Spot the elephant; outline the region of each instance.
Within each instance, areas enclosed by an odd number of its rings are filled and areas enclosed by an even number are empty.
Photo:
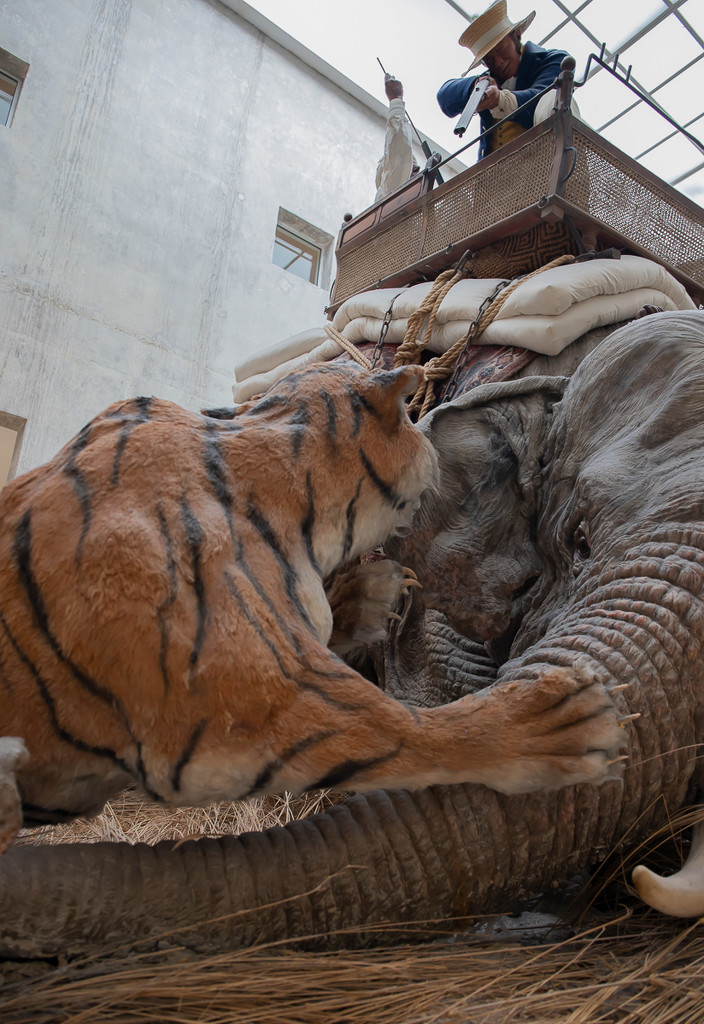
[[[506,908],[598,863],[613,848],[635,846],[678,808],[695,802],[704,780],[696,746],[704,740],[704,417],[704,311],[658,313],[622,326],[588,355],[569,379],[544,374],[481,387],[433,411],[420,425],[438,455],[441,483],[422,502],[408,531],[387,544],[388,556],[414,568],[422,587],[408,590],[385,643],[372,657],[383,689],[416,705],[432,706],[512,680],[532,681],[550,671],[592,672],[610,688],[627,725],[624,778],[525,795],[505,795],[476,784],[434,786],[414,792],[380,790],[355,796],[319,815],[262,833],[154,847],[113,844],[12,848],[0,861],[0,952],[24,956],[85,951],[99,942],[155,944],[159,937],[203,951],[284,939],[301,939],[324,948],[408,940]]]

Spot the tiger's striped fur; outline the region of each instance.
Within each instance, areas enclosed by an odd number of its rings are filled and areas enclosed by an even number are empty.
[[[334,568],[379,543],[398,526],[409,522],[421,494],[434,481],[435,459],[429,443],[404,413],[403,396],[420,381],[418,367],[371,375],[352,366],[335,364],[298,371],[228,422],[197,415],[155,398],[116,403],[86,426],[51,462],[19,478],[0,493],[0,736],[24,739],[30,757],[18,760],[15,774],[26,822],[39,823],[97,811],[109,797],[134,780],[152,798],[174,805],[325,786],[359,789],[476,779],[509,791],[602,777],[606,770],[585,756],[586,738],[572,733],[538,761],[526,741],[546,702],[515,690],[507,701],[489,691],[440,709],[412,709],[386,696],[326,649],[332,621],[322,582]],[[589,679],[581,688],[580,721],[590,715],[589,748],[614,747],[615,718],[608,696]],[[581,750],[567,767],[564,748]]]

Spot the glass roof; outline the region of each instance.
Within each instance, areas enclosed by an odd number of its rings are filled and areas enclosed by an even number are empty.
[[[587,83],[576,94],[583,118],[609,140],[652,171],[704,205],[704,5],[700,0],[641,0],[635,3],[624,0],[552,0],[541,5],[530,31],[542,46],[568,49],[577,59],[577,73],[581,81],[590,53],[598,52],[605,43],[604,59],[624,77],[630,72],[630,82],[699,141],[698,146],[681,134],[649,106],[602,68],[592,63]]]
[[[630,66],[630,82],[697,139],[699,146],[675,131],[669,123],[606,70],[592,63],[587,83],[576,91],[582,119],[627,154],[704,206],[704,0],[509,0],[510,17],[517,22],[534,10],[537,16],[524,36],[543,46],[568,50],[577,60],[576,79],[582,81],[590,53],[598,54],[605,43],[604,59],[624,78]],[[439,111],[434,95],[445,79],[458,76],[467,69],[469,52],[456,44],[470,17],[488,7],[489,0],[292,0],[248,0],[253,7],[374,96],[386,103],[378,57],[389,71],[403,81],[407,110],[418,130],[449,152],[457,148],[451,122]],[[460,158],[469,165],[476,159],[470,149]]]

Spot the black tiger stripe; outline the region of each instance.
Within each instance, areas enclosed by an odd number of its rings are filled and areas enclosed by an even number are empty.
[[[178,760],[174,766],[171,777],[172,790],[179,793],[181,785],[182,774],[189,761],[191,760],[200,739],[208,723],[208,719],[202,719],[194,728]]]
[[[375,417],[379,417],[379,411],[369,400],[366,396],[352,388],[348,387],[347,392],[351,405],[353,417],[353,424],[352,437],[356,437],[360,434],[363,413],[366,412]]]
[[[382,479],[377,473],[368,457],[360,446],[359,455],[365,470],[370,479],[388,503],[389,502],[394,510],[401,510],[406,506],[406,501],[400,497],[391,485]]]
[[[231,595],[238,604],[241,610],[259,638],[265,645],[273,656],[282,675],[287,681],[295,682],[294,678],[289,674],[283,665],[279,651],[275,643],[263,629],[261,623],[251,610],[229,572],[225,571],[225,581]]]
[[[80,565],[83,545],[90,528],[92,517],[92,501],[91,492],[84,475],[76,462],[77,457],[87,446],[90,440],[92,432],[92,422],[84,426],[69,447],[70,455],[64,467],[64,473],[71,479],[74,491],[80,507],[82,520],[81,531],[75,553],[76,564]]]
[[[240,799],[246,799],[256,794],[269,784],[274,775],[282,766],[281,762],[277,759],[275,759],[266,764],[256,777],[250,789]]]
[[[39,587],[31,566],[31,548],[32,542],[31,519],[31,506],[24,514],[17,527],[13,544],[13,553],[19,578],[33,612],[35,620],[40,632],[56,657],[73,675],[77,682],[92,695],[114,710],[119,712],[125,725],[129,728],[126,712],[123,704],[112,692],[79,668],[63,651],[50,626],[48,613]]]
[[[289,400],[286,396],[275,394],[261,399],[254,405],[246,410],[248,415],[260,414],[268,411],[273,408],[279,407],[288,404]],[[284,383],[281,380],[279,384]]]
[[[147,776],[142,753],[142,743],[136,739],[131,729],[128,727],[130,738],[135,745],[137,753],[136,771],[142,787],[150,798],[158,802],[162,802],[162,795],[157,793],[148,785]]]
[[[323,391],[323,398],[326,408],[326,413],[327,417],[326,422],[327,437],[329,441],[334,453],[337,454],[337,410],[335,401],[329,392]]]
[[[307,554],[312,567],[319,576],[322,576],[322,571],[315,555],[313,541],[313,534],[315,523],[315,506],[311,475],[309,470],[306,475],[306,484],[307,506],[306,514],[301,523],[301,531],[306,547]]]
[[[342,701],[330,694],[324,687],[316,685],[308,680],[297,679],[295,681],[299,689],[315,693],[323,702],[338,710],[346,712],[355,712],[364,710],[365,705],[360,703]],[[349,675],[345,676],[337,676],[323,672],[315,672],[322,677],[341,680],[349,679]]]
[[[133,428],[132,424],[128,422],[122,426],[116,446],[111,475],[111,483],[113,487],[117,486],[119,479],[120,466],[123,454]]]
[[[216,497],[224,513],[232,540],[234,541],[233,522],[233,496],[228,482],[227,467],[220,446],[217,425],[208,423],[205,429],[206,434],[204,445],[204,464],[206,475]]]
[[[75,736],[60,724],[55,701],[46,682],[33,662],[20,646],[3,615],[0,612],[0,623],[10,643],[18,658],[30,673],[36,685],[41,698],[47,710],[50,723],[59,738],[73,747],[85,753],[109,759],[128,774],[133,774],[126,762],[111,748],[89,744]]]
[[[8,674],[2,651],[0,648],[0,685],[7,694],[11,694],[13,692],[13,688],[8,678]]]
[[[328,729],[319,731],[299,740],[284,751],[281,755],[281,761],[285,763],[289,762],[301,753],[329,739],[334,738],[342,734],[343,730],[339,729]]]
[[[225,575],[226,584],[231,595],[237,602],[241,610],[259,638],[269,650],[272,655],[283,678],[300,690],[313,692],[329,705],[340,711],[355,712],[363,709],[363,705],[358,703],[340,701],[329,693],[322,687],[296,676],[291,675],[283,664],[280,652],[275,642],[263,629],[260,621],[254,614],[230,574],[226,570]],[[331,673],[325,673],[312,669],[318,675],[339,679],[349,679],[349,674],[336,676]]]
[[[244,556],[243,543],[241,538],[238,538],[237,559],[238,567],[254,589],[259,598],[263,601],[274,618],[279,628],[294,648],[296,654],[299,658],[303,656],[303,647],[301,641],[284,620],[276,606],[248,565]]]
[[[165,694],[170,690],[170,683],[167,663],[168,647],[168,627],[166,614],[175,602],[178,590],[176,567],[173,551],[173,544],[161,502],[158,501],[156,509],[162,538],[164,542],[169,584],[169,588],[166,598],[157,609],[157,621],[160,632],[160,646],[159,661]]]
[[[196,599],[196,628],[194,640],[189,657],[189,670],[192,674],[200,656],[206,632],[208,613],[201,562],[202,548],[204,533],[199,521],[191,508],[184,494],[181,500],[181,517],[185,533],[186,543],[190,552],[193,575],[193,588]]]
[[[343,785],[357,774],[368,769],[387,763],[395,758],[404,745],[400,743],[394,750],[386,754],[364,760],[358,759],[349,759],[332,768],[326,775],[313,784],[306,787],[307,792],[315,789],[330,788]]]
[[[247,514],[248,518],[273,553],[281,569],[287,595],[301,618],[312,633],[316,632],[306,610],[301,601],[297,591],[297,574],[284,554],[279,541],[271,525],[263,514],[255,505],[250,496],[248,501]]]
[[[290,418],[293,432],[292,453],[294,462],[298,460],[311,418],[309,410],[304,406],[299,406],[292,414]]]
[[[390,369],[388,370],[376,370],[374,376],[374,384],[382,390],[398,387],[398,379],[399,369]]]
[[[216,408],[204,409],[201,410],[201,415],[210,418],[221,420],[233,420],[237,413],[237,407],[214,407]]]
[[[133,404],[136,409],[136,414],[129,414],[124,417],[124,422],[119,435],[114,456],[111,477],[111,484],[116,487],[119,482],[120,468],[123,455],[131,434],[135,427],[150,420],[152,399],[144,396],[133,399]]]
[[[315,733],[298,741],[290,747],[279,757],[274,759],[266,764],[256,777],[252,786],[242,798],[248,798],[257,794],[270,783],[274,775],[299,754],[328,739],[336,737],[343,732],[339,729],[331,729]]]
[[[357,507],[357,503],[361,492],[362,482],[362,478],[359,479],[355,494],[348,504],[346,511],[346,528],[341,561],[344,562],[348,558],[354,542],[354,529],[356,521]]]

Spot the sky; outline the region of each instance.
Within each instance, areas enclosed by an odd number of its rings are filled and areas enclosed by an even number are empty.
[[[407,111],[418,130],[450,153],[457,148],[453,121],[442,115],[435,98],[438,87],[449,78],[461,76],[472,60],[470,52],[456,43],[468,20],[456,7],[471,15],[486,9],[490,0],[271,0],[247,0],[256,9],[379,100],[386,102],[378,57],[386,69],[403,82]],[[704,142],[704,0],[532,0],[509,0],[510,17],[517,22],[535,9],[536,17],[525,36],[533,42],[569,51],[577,59],[577,80],[581,80],[590,52],[599,52],[601,42],[607,43],[607,56],[619,50],[636,31],[656,22],[639,40],[622,50],[621,63],[624,70],[632,64],[631,79],[646,90],[655,90],[655,99],[683,126],[694,119],[688,130]],[[641,102],[623,117],[616,116],[636,101],[632,93],[602,69],[576,94],[583,121],[665,180],[673,183],[693,168],[699,169],[675,185],[704,207],[704,153],[680,136],[644,152],[673,130],[663,118]],[[461,159],[470,165],[475,159],[470,150]],[[571,12],[581,21],[579,27],[565,16]]]

